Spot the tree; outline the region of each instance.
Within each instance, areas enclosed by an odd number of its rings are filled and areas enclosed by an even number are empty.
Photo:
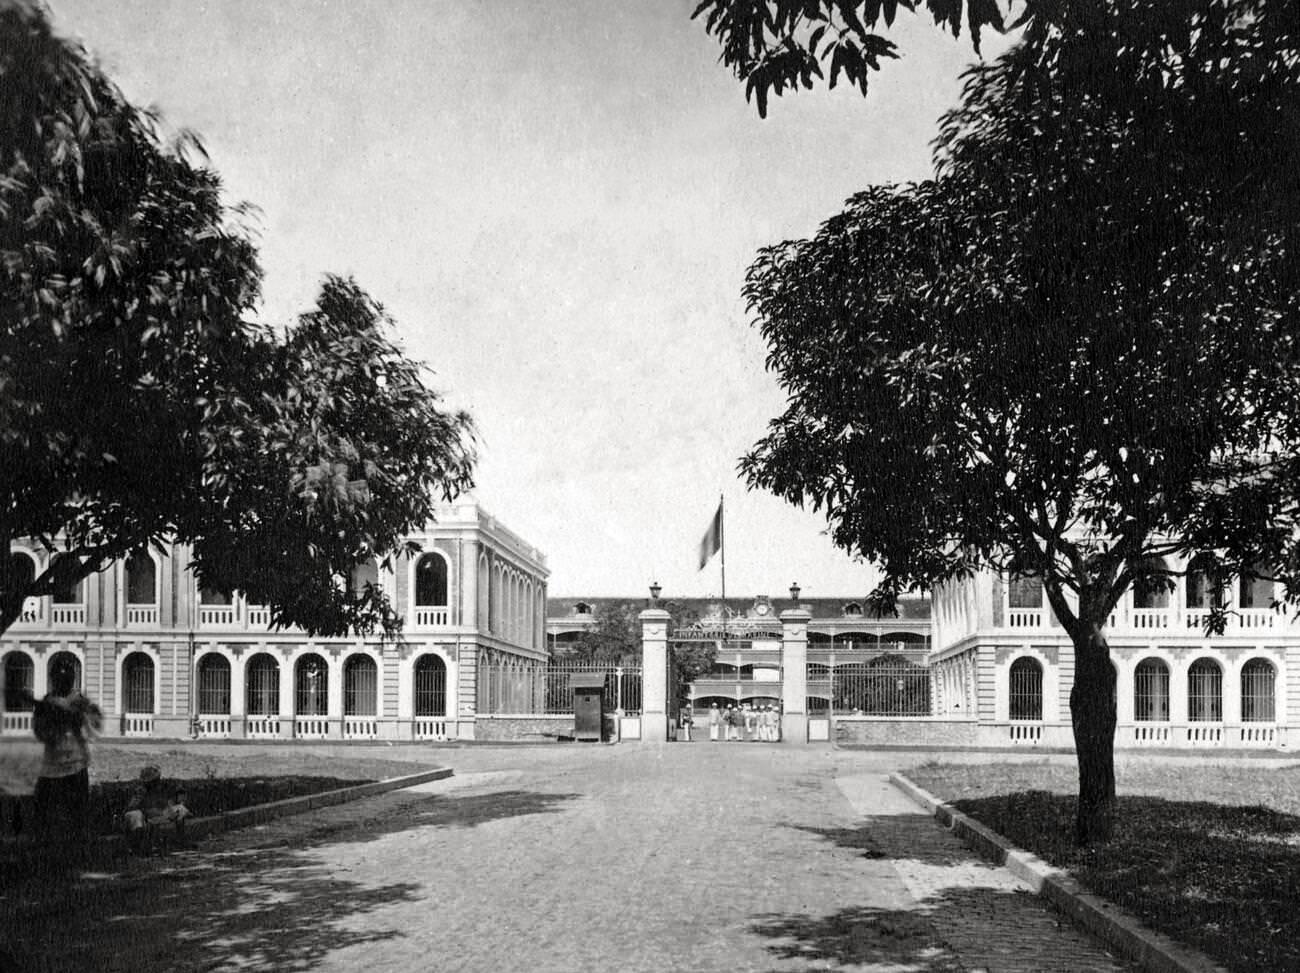
[[[640,627],[638,620],[638,608],[629,602],[599,604],[595,612],[595,625],[590,629],[582,632],[566,655],[565,659],[577,662],[625,665],[638,663],[642,655]]]
[[[1174,36],[1165,6],[1097,4],[968,74],[962,102],[942,123],[934,178],[917,184],[871,188],[811,238],[766,248],[750,270],[745,292],[790,405],[741,465],[751,484],[826,511],[835,543],[879,563],[884,574],[875,605],[886,609],[901,592],[990,569],[1036,575],[1076,651],[1071,710],[1080,777],[1076,838],[1083,844],[1109,837],[1114,807],[1115,678],[1104,631],[1110,612],[1129,587],[1170,583],[1162,556],[1216,549],[1226,570],[1275,575],[1287,597],[1300,590],[1300,396],[1297,324],[1300,176],[1300,48],[1294,11],[1242,1],[1168,5],[1191,27],[1174,43],[1156,42]]]
[[[864,0],[701,0],[691,17],[703,18],[707,33],[716,36],[722,47],[722,61],[746,84],[746,98],[756,102],[760,116],[766,117],[768,95],[810,88],[824,79],[834,89],[841,74],[865,95],[871,72],[880,70],[882,61],[899,57],[897,46],[881,31],[892,27],[899,10],[915,14],[918,7],[928,8],[937,26],[960,36],[964,20],[977,53],[984,28],[1002,31],[1007,28],[996,0]],[[1035,12],[1056,4],[1027,1],[1013,27],[1033,22]]]
[[[0,1],[0,469],[0,551],[25,536],[64,554],[33,578],[11,557],[0,558],[0,633],[20,615],[24,599],[68,588],[115,560],[170,538],[193,547],[193,562],[202,583],[270,603],[275,622],[320,634],[395,629],[400,621],[378,590],[352,591],[347,581],[359,560],[393,553],[402,534],[428,520],[435,491],[449,497],[469,484],[473,459],[469,417],[447,412],[386,333],[391,325],[381,309],[351,282],[328,278],[318,306],[283,337],[251,321],[262,281],[254,246],[239,223],[243,210],[224,205],[218,176],[197,162],[202,148],[192,135],[165,146],[154,118],[130,105],[79,46],[56,36],[39,6]]]

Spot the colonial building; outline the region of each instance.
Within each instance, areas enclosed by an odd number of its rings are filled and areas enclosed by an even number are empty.
[[[1289,613],[1272,608],[1272,582],[1266,579],[1225,579],[1210,554],[1165,564],[1172,585],[1142,585],[1126,594],[1111,616],[1105,632],[1117,678],[1117,747],[1286,748],[1300,719],[1300,627]],[[932,668],[935,716],[952,722],[955,742],[1072,746],[1069,700],[1075,670],[1072,642],[1054,617],[1038,579],[984,573],[937,588],[933,596]],[[1206,634],[1206,618],[1216,605],[1229,610],[1223,634]]]
[[[930,620],[927,598],[902,598],[896,617],[878,618],[868,615],[860,598],[805,598],[795,586],[790,598],[774,599],[764,596],[730,602],[726,607],[717,599],[674,599],[666,603],[678,619],[670,640],[675,644],[701,643],[712,646],[716,655],[712,668],[688,687],[684,695],[697,710],[706,710],[712,704],[783,705],[782,612],[797,608],[807,613],[807,704],[810,714],[824,713],[831,710],[837,697],[843,702],[854,694],[834,693],[836,683],[842,686],[862,675],[864,666],[882,659],[916,667],[923,666],[929,650]],[[548,608],[547,633],[552,654],[560,655],[584,632],[594,630],[599,612],[604,606],[650,605],[644,598],[553,598]]]
[[[0,640],[0,656],[5,690],[0,726],[6,734],[30,735],[31,708],[21,689],[40,697],[46,691],[50,664],[61,655],[76,660],[83,689],[105,710],[105,734],[133,737],[186,737],[289,739],[473,739],[480,665],[535,665],[545,661],[546,560],[540,552],[470,501],[440,506],[434,524],[411,538],[423,548],[419,556],[398,558],[390,571],[377,563],[359,568],[357,580],[380,584],[406,621],[402,638],[396,643],[374,638],[313,638],[298,630],[272,631],[268,608],[198,588],[183,545],[137,554],[56,595],[30,600],[23,615]],[[46,569],[50,555],[37,545],[19,543],[11,549],[20,569],[34,575]]]

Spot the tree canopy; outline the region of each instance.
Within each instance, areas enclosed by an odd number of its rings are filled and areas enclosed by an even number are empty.
[[[968,73],[961,104],[941,122],[934,178],[915,184],[875,187],[855,197],[812,238],[765,248],[749,272],[745,292],[790,405],[741,465],[751,483],[826,511],[836,543],[877,562],[884,573],[876,604],[886,606],[901,592],[989,567],[1039,574],[1051,606],[1075,642],[1077,663],[1072,705],[1081,766],[1081,837],[1104,837],[1113,788],[1114,679],[1102,630],[1113,605],[1132,584],[1167,580],[1154,556],[1218,549],[1230,570],[1270,572],[1295,595],[1300,457],[1300,359],[1297,355],[1300,170],[1300,41],[1295,6],[1206,0],[1193,4],[1096,4]],[[1176,36],[1167,8],[1175,8],[1188,29]]]
[[[359,560],[393,553],[402,534],[425,524],[437,493],[449,497],[470,483],[473,455],[469,417],[446,410],[390,336],[391,323],[380,307],[350,281],[327,277],[318,305],[283,336],[254,322],[262,277],[242,209],[223,202],[219,178],[205,164],[200,143],[188,133],[166,144],[154,117],[132,106],[79,46],[56,35],[39,6],[10,0],[0,4],[0,469],[0,545],[28,536],[52,551],[71,551],[33,579],[21,575],[8,557],[0,565],[0,632],[19,616],[25,598],[65,588],[127,554],[170,539],[192,546],[194,567],[204,584],[271,604],[274,621],[319,633],[395,628],[399,621],[379,590],[352,591],[347,580]]]

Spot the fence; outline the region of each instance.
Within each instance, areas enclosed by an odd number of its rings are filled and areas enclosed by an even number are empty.
[[[909,662],[896,656],[887,655],[862,663],[836,666],[833,672],[817,673],[810,666],[808,692],[811,698],[825,693],[825,700],[836,715],[853,715],[895,717],[928,717],[932,715],[931,676],[929,667]]]
[[[607,713],[622,709],[625,715],[639,715],[642,704],[642,670],[639,665],[621,666],[570,663],[533,666],[507,665],[484,665],[479,667],[477,711],[482,715],[508,715],[555,716],[572,714],[574,710],[574,695],[570,680],[573,675],[583,673],[605,673],[604,706]]]

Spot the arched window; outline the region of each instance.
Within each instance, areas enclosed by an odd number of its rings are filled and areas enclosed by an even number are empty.
[[[84,590],[83,579],[79,579],[73,582],[64,582],[56,585],[52,594],[52,602],[56,604],[82,604],[84,599]],[[60,565],[68,561],[78,561],[75,555],[65,553],[55,555],[51,562],[52,566]]]
[[[447,668],[442,658],[433,654],[424,654],[416,661],[414,669],[414,715],[418,717],[442,717],[446,715],[446,702]]]
[[[82,686],[82,665],[80,659],[73,653],[63,649],[52,654],[47,663],[47,678],[51,679],[57,667],[69,666],[74,674],[74,688],[80,690]]]
[[[369,558],[354,567],[351,573],[351,587],[354,594],[360,596],[364,594],[368,585],[378,587],[379,583],[377,566],[374,560]]]
[[[1227,601],[1228,585],[1218,561],[1212,553],[1204,552],[1193,557],[1188,566],[1186,581],[1186,607],[1203,609],[1224,607]]]
[[[1222,720],[1222,670],[1213,660],[1203,658],[1193,662],[1188,671],[1188,717],[1191,722],[1217,722]]]
[[[278,716],[280,709],[280,668],[275,658],[268,653],[258,653],[249,660],[246,671],[246,713],[251,716]]]
[[[295,716],[325,716],[328,711],[328,669],[324,659],[319,654],[309,653],[299,657],[295,667]]]
[[[417,563],[415,571],[415,605],[420,606],[446,606],[448,602],[448,590],[447,563],[440,555],[431,553],[422,556]]]
[[[1134,676],[1134,720],[1145,722],[1164,722],[1169,720],[1169,669],[1163,661],[1154,658],[1144,660],[1136,666]]]
[[[34,581],[36,573],[36,564],[32,557],[22,552],[12,552],[9,557],[11,583],[17,588],[26,589]]]
[[[584,615],[589,615],[593,612],[590,604],[583,602],[579,602],[574,608],[575,614]]]
[[[1241,717],[1244,722],[1275,722],[1275,695],[1276,671],[1273,665],[1264,659],[1251,659],[1243,666],[1241,676]]]
[[[348,657],[344,665],[344,715],[349,716],[377,716],[378,682],[378,669],[373,659],[367,655],[356,653]]]
[[[153,714],[155,709],[155,668],[153,660],[148,654],[139,651],[128,654],[123,663],[123,697],[124,711],[129,714]]]
[[[1027,657],[1020,657],[1012,663],[1009,673],[1009,719],[1014,720],[1028,720],[1041,721],[1043,717],[1043,668],[1038,660]]]
[[[28,712],[33,711],[34,705],[31,695],[34,691],[34,679],[35,669],[33,660],[24,652],[15,650],[7,653],[4,657],[3,669],[4,675],[4,710],[11,712]]]
[[[1160,558],[1149,558],[1139,562],[1133,586],[1133,604],[1136,609],[1168,608],[1170,600],[1170,577],[1166,562]]]
[[[146,552],[135,552],[127,559],[125,567],[127,595],[127,603],[133,605],[154,605],[158,602],[156,565],[153,558]]]
[[[1043,605],[1043,586],[1041,574],[1033,571],[1023,569],[1023,565],[1015,563],[1008,574],[1008,607],[1015,609],[1041,609]]]
[[[231,711],[231,667],[229,661],[218,652],[208,652],[202,656],[198,664],[197,677],[198,687],[198,713],[206,715],[229,715]]]
[[[845,605],[843,609],[843,614],[848,617],[861,617],[863,612],[862,607],[859,603],[852,602]]]
[[[1250,608],[1265,609],[1272,607],[1274,598],[1274,582],[1264,566],[1260,565],[1255,568],[1252,575],[1244,575],[1240,578],[1239,587],[1240,607],[1244,609]]]

